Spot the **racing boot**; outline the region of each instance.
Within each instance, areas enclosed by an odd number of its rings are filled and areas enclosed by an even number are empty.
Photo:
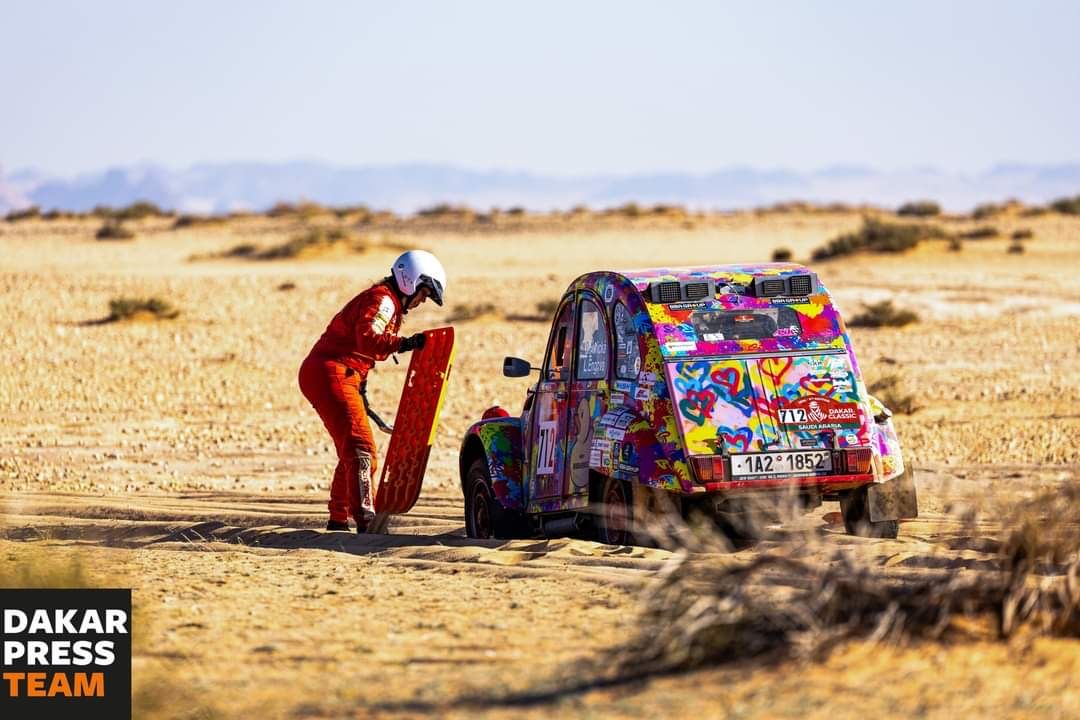
[[[367,451],[357,449],[356,454],[356,464],[358,496],[354,502],[353,516],[357,526],[357,534],[364,534],[375,518],[371,491],[372,457]]]

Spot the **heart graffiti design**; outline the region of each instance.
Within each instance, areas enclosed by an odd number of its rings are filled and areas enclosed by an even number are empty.
[[[717,399],[715,393],[708,390],[699,391],[690,390],[679,404],[682,416],[700,426],[704,424],[706,418],[711,414]]]
[[[750,449],[751,444],[753,440],[753,432],[748,428],[744,427],[737,430],[737,431],[727,427],[720,427],[718,430],[718,435],[729,449],[737,449],[745,452]]]
[[[794,361],[790,358],[767,358],[760,361],[760,365],[761,371],[777,386],[781,384],[783,375],[792,367]]]
[[[741,387],[741,374],[737,368],[731,367],[723,367],[715,370],[710,375],[712,382],[722,387],[726,390],[729,397],[737,397],[740,393]]]

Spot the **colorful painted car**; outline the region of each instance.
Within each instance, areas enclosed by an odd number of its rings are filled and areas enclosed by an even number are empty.
[[[475,538],[573,534],[594,527],[601,541],[628,545],[645,516],[660,506],[687,514],[696,508],[721,519],[744,498],[793,493],[809,504],[838,499],[848,533],[895,538],[899,519],[917,515],[913,478],[904,463],[889,412],[868,394],[844,322],[817,274],[796,263],[586,273],[571,284],[555,312],[544,360],[538,369],[521,359],[506,358],[503,373],[517,378],[539,369],[540,379],[530,388],[520,417],[495,407],[468,429],[459,454],[468,535]]]

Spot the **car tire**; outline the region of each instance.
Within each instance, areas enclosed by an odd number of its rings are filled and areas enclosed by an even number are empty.
[[[855,536],[892,539],[898,537],[899,527],[899,520],[890,520],[874,522],[869,519],[869,507],[867,498],[869,486],[865,485],[842,494],[840,500],[841,511],[846,532]]]
[[[466,473],[465,492],[465,523],[467,536],[475,539],[529,537],[528,525],[523,514],[505,509],[495,498],[491,488],[491,481],[486,458],[480,457],[474,460]]]
[[[619,479],[609,478],[597,478],[598,493],[593,497],[599,502],[595,511],[597,535],[597,541],[611,545],[635,545],[636,540],[632,531],[633,523],[633,508],[632,489],[629,484]]]

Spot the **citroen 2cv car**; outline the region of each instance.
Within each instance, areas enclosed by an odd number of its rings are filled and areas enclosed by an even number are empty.
[[[495,407],[468,429],[460,450],[460,474],[465,501],[466,526],[469,537],[510,537],[573,534],[594,527],[603,543],[630,544],[639,519],[663,495],[666,507],[686,514],[694,507],[719,519],[738,499],[792,493],[813,507],[823,500],[839,500],[848,533],[895,538],[899,519],[917,515],[913,478],[904,463],[889,412],[868,394],[845,325],[826,289],[811,270],[793,263],[768,264],[589,273],[573,281],[556,309],[538,382],[529,390],[520,417]],[[524,360],[507,357],[503,374],[520,378],[537,369]]]

